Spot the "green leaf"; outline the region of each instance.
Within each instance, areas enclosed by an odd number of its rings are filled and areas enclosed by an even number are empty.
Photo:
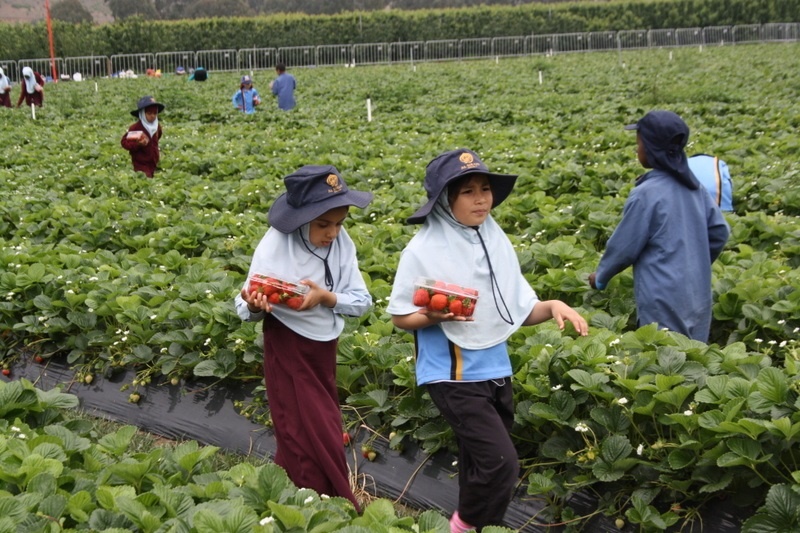
[[[544,495],[549,493],[557,488],[557,485],[551,478],[541,474],[533,473],[527,477],[528,487],[528,494],[533,495]]]
[[[601,456],[607,461],[614,463],[622,459],[626,458],[632,453],[633,449],[627,437],[623,435],[613,435],[603,440],[601,447]]]
[[[761,369],[758,376],[757,383],[758,390],[764,398],[774,404],[781,404],[786,402],[789,388],[788,380],[779,369],[772,367]]]
[[[675,470],[679,470],[685,468],[694,464],[697,458],[696,452],[688,449],[676,449],[671,451],[668,457],[668,461],[671,468]]]

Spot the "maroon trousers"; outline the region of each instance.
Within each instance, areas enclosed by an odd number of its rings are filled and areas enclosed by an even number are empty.
[[[277,445],[275,463],[283,468],[296,486],[303,488],[310,488],[321,494],[344,497],[350,500],[360,513],[359,507],[350,487],[348,469],[344,450],[342,420],[336,383],[336,358],[338,339],[325,342],[311,340],[295,333],[268,313],[264,320],[264,372],[267,394]]]

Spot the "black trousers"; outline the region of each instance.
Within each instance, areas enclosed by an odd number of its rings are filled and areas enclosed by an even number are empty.
[[[501,525],[519,477],[518,456],[510,436],[514,413],[512,387],[510,378],[478,382],[447,382],[426,384],[429,394],[442,415],[453,428],[458,444],[459,496],[458,511],[461,519],[478,529],[488,525]]]

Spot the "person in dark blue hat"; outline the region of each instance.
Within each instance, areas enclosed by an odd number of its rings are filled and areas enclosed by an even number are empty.
[[[131,115],[138,118],[137,122],[131,125],[121,139],[121,146],[130,153],[133,165],[135,171],[142,172],[148,177],[152,178],[157,168],[160,158],[159,142],[162,136],[162,129],[158,118],[160,113],[164,110],[165,106],[157,101],[153,96],[143,96],[137,103],[137,108],[131,111]]]
[[[511,377],[512,371],[506,340],[522,326],[538,324],[553,318],[562,330],[569,321],[580,336],[588,334],[588,324],[577,312],[559,300],[540,301],[522,273],[516,252],[507,236],[491,215],[491,210],[501,204],[512,192],[517,176],[490,172],[476,152],[465,148],[442,153],[428,164],[425,175],[426,203],[408,218],[408,222],[423,225],[401,254],[387,310],[395,327],[414,332],[416,351],[416,380],[418,385],[425,385],[430,397],[454,431],[458,445],[459,503],[450,520],[451,533],[501,524],[519,478],[518,456],[510,435],[514,412]],[[421,300],[416,299],[418,278],[433,280],[443,286],[460,286],[464,294],[477,296],[477,304],[461,302],[462,312],[465,305],[472,310],[466,315],[436,306],[426,307],[425,289]]]
[[[728,239],[730,229],[719,208],[691,170],[684,150],[689,138],[689,127],[676,113],[657,110],[648,113],[636,123],[625,127],[637,132],[637,153],[640,164],[650,170],[639,177],[624,206],[622,219],[610,238],[596,271],[589,276],[590,287],[603,290],[615,275],[632,265],[638,327],[655,322],[658,326],[706,343],[709,337],[712,312],[711,265],[721,253]]]
[[[365,208],[372,199],[372,193],[349,190],[336,167],[328,165],[306,165],[284,179],[286,192],[276,199],[268,213],[270,227],[254,251],[246,283],[235,299],[236,311],[244,321],[263,321],[264,378],[277,444],[275,459],[297,486],[314,489],[320,494],[348,498],[359,510],[359,505],[350,487],[343,442],[342,420],[336,380],[337,341],[344,327],[344,316],[361,316],[371,308],[372,300],[358,267],[355,246],[344,226],[350,206]],[[250,281],[258,275],[303,286],[305,293],[301,299],[284,298],[285,294],[267,287],[261,292],[251,289]]]

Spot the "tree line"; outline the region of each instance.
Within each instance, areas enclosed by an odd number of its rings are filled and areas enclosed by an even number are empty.
[[[567,0],[104,0],[115,20],[123,20],[130,17],[139,16],[147,20],[172,20],[219,17],[247,17],[283,13],[301,13],[311,15],[325,15],[354,11],[405,10],[470,7],[481,5],[518,5],[530,3],[551,3],[562,2]],[[59,0],[51,7],[51,16],[55,19],[73,23],[93,22],[92,14],[82,5],[81,0]]]

